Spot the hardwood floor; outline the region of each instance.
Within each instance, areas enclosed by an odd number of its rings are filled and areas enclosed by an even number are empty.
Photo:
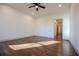
[[[56,41],[52,39],[43,37],[33,36],[34,37],[30,37],[21,39],[14,40],[3,42],[0,43],[0,51],[1,55],[6,56],[76,56],[77,55],[72,47],[68,41],[61,41],[63,42],[59,41]]]

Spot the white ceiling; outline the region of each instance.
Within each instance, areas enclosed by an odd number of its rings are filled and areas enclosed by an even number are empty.
[[[29,3],[9,3],[6,5],[8,5],[18,10],[28,14],[32,15],[32,13],[37,14],[40,16],[51,14],[57,13],[61,13],[65,12],[69,10],[71,5],[70,3],[44,3],[40,4],[43,5],[47,8],[45,9],[39,8],[39,9],[38,13],[35,9],[36,8],[27,8],[33,4]],[[59,4],[63,5],[61,6],[63,7],[58,7]],[[37,15],[36,14],[36,16],[37,16]]]

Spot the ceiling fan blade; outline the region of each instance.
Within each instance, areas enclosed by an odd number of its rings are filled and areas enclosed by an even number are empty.
[[[37,11],[40,9],[36,8],[36,12]]]
[[[39,5],[41,3],[32,3],[35,5]]]
[[[40,5],[38,6],[44,9],[47,7],[45,7]]]
[[[35,7],[35,5],[31,6],[28,7],[30,8]]]

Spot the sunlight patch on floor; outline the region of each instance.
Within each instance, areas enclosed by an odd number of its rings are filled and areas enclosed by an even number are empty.
[[[38,47],[48,45],[61,43],[61,41],[44,41],[42,42],[30,43],[21,44],[13,45],[9,45],[10,48],[14,50],[18,50],[30,48]]]

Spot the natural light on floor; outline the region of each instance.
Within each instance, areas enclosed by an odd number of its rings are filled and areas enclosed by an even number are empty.
[[[21,44],[13,45],[9,45],[10,48],[14,50],[18,50],[30,48],[39,47],[41,46],[54,44],[61,43],[61,41],[42,41],[44,42],[40,42],[30,43]]]

